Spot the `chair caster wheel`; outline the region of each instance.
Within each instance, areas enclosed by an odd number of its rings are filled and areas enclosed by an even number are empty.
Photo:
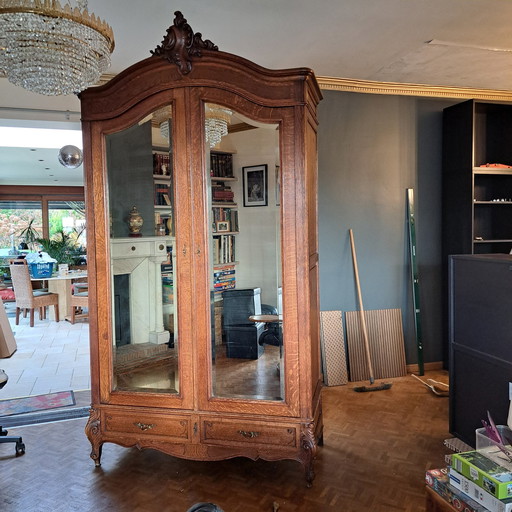
[[[19,456],[24,454],[25,452],[25,444],[21,442],[17,442],[19,443],[16,443],[16,455]]]

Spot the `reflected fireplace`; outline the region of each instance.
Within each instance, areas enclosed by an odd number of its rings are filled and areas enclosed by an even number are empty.
[[[113,295],[115,318],[116,345],[148,343],[162,344],[168,342],[170,337],[169,331],[164,328],[163,318],[161,264],[167,260],[167,246],[170,242],[164,238],[141,237],[143,238],[111,238],[111,256],[114,291]]]
[[[130,317],[130,297],[129,274],[122,274],[118,275],[114,275],[114,299],[114,309],[115,323],[114,327],[115,333],[115,343],[117,347],[130,344],[131,342]]]

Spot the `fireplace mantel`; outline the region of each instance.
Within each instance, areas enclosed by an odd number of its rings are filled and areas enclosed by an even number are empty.
[[[170,336],[169,331],[165,330],[163,320],[162,295],[161,266],[167,259],[167,247],[173,245],[175,238],[167,237],[142,237],[138,238],[111,238],[111,249],[112,275],[129,275],[130,311],[130,331],[132,344],[143,343],[168,343]]]

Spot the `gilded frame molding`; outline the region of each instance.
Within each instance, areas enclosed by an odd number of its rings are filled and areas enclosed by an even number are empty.
[[[412,84],[389,82],[380,82],[376,81],[317,76],[317,81],[321,90],[330,90],[374,94],[400,95],[409,96],[426,97],[450,99],[476,99],[494,101],[512,101],[512,90],[499,90],[427,85],[419,84]]]

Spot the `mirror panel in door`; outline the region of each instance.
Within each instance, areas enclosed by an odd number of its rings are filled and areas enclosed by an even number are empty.
[[[113,391],[179,393],[178,350],[176,292],[176,264],[173,248],[175,244],[173,220],[173,176],[171,136],[172,132],[171,111],[170,105],[145,118],[135,125],[106,137],[109,196],[111,274],[112,278]]]
[[[216,105],[206,104],[205,110],[208,153],[206,161],[210,163],[210,204],[211,220],[210,253],[211,297],[212,383],[213,395],[217,397],[284,401],[284,361],[281,270],[281,224],[279,174],[279,131],[277,125],[264,124],[251,121],[237,113],[224,109],[222,113],[230,126],[230,132],[221,135],[208,133],[215,125],[208,120],[218,112]]]

